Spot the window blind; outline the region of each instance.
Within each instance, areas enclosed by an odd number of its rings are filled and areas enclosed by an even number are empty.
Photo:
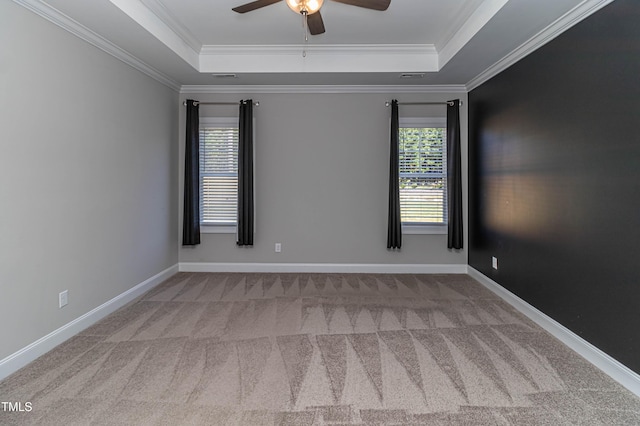
[[[404,224],[445,224],[447,216],[446,161],[446,129],[433,127],[401,127],[400,131],[399,146],[399,167],[401,219]]]
[[[200,159],[201,223],[207,225],[235,225],[237,220],[238,163],[238,127],[202,127],[200,131]]]

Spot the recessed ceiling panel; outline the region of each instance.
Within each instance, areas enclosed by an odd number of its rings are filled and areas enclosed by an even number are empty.
[[[456,32],[484,0],[392,0],[386,12],[375,11],[326,0],[321,10],[326,30],[324,34],[311,37],[310,42],[318,44],[438,44]],[[302,18],[289,9],[284,1],[243,14],[234,13],[231,8],[249,2],[245,0],[145,0],[159,2],[186,28],[204,45],[281,45],[300,44],[303,35]]]
[[[244,14],[235,13],[231,9],[251,0],[15,0],[26,7],[162,82],[172,81],[171,87],[183,85],[267,85],[348,85],[383,86],[472,85],[554,37],[613,0],[392,0],[387,11],[379,12],[326,0],[322,10],[326,34],[310,36],[306,59],[301,56],[304,44],[302,18],[289,10],[284,1]],[[423,78],[407,80],[398,77],[403,71],[424,73]],[[221,79],[210,75],[215,71],[238,74],[238,79]],[[286,61],[281,61],[282,55],[293,55],[295,64],[286,68]]]

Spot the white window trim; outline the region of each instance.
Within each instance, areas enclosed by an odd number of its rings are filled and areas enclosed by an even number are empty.
[[[206,234],[235,234],[237,231],[237,226],[220,225],[208,224],[200,224],[200,232]]]
[[[411,224],[402,224],[402,233],[409,235],[443,235],[448,233],[448,224],[446,223],[440,225],[434,224],[419,224],[413,223]],[[399,128],[407,127],[424,128],[433,127],[446,128],[446,117],[401,117],[399,120]]]
[[[446,128],[446,117],[400,117],[399,120],[399,127],[415,127],[420,128],[437,127]]]
[[[200,127],[204,126],[223,127],[237,127],[239,124],[239,120],[238,116],[233,116],[229,117],[201,117],[199,120]],[[200,223],[200,232],[204,234],[237,234],[237,225],[217,224],[204,224]],[[254,189],[255,187],[255,157],[256,153],[255,148],[255,116],[253,122],[254,135],[253,140],[254,173]],[[255,222],[255,216],[254,219],[254,234],[256,229]],[[254,191],[254,198],[255,196],[255,189]]]
[[[199,121],[200,127],[205,127],[209,126],[216,127],[238,127],[238,116],[232,117],[201,117]],[[227,234],[233,234],[237,232],[237,225],[215,224],[206,224],[200,223],[200,233]]]
[[[406,225],[402,225],[402,233],[409,235],[442,235],[448,233],[448,224],[439,225],[427,224],[423,225],[417,224],[408,224]]]

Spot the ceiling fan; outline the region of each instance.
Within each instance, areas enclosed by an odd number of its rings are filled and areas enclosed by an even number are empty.
[[[290,9],[295,12],[303,15],[311,35],[316,35],[324,33],[325,29],[320,10],[324,0],[285,0]],[[332,0],[341,3],[368,9],[383,11],[389,7],[391,0]],[[281,1],[283,0],[257,0],[231,9],[238,13],[246,13]]]

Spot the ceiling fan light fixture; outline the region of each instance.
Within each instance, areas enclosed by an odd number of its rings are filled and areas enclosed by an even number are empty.
[[[310,15],[318,11],[322,6],[324,0],[286,0],[288,7],[293,11],[298,14],[305,14]]]

